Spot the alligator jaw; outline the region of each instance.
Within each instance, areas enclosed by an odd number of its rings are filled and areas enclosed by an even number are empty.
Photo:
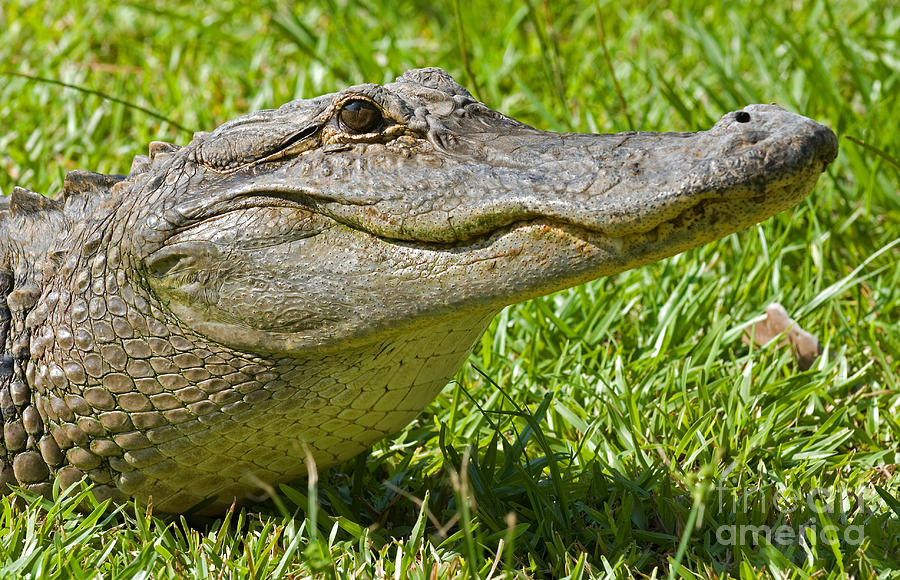
[[[392,158],[390,145],[370,144],[350,148],[340,153],[302,156],[262,179],[256,179],[240,192],[247,197],[271,192],[301,200],[304,205],[345,225],[390,240],[462,247],[515,223],[544,218],[617,238],[650,231],[667,222],[678,228],[701,204],[721,202],[740,207],[741,216],[733,224],[721,219],[708,236],[698,230],[697,245],[744,228],[796,204],[808,194],[818,175],[836,156],[837,142],[833,133],[823,125],[771,105],[752,105],[726,115],[711,130],[695,133],[555,134],[520,126],[509,132],[505,127],[460,134],[448,148]],[[295,178],[322,166],[329,175],[340,171],[342,179],[314,184]]]
[[[667,257],[750,226],[796,204],[808,194],[822,170],[837,155],[835,134],[819,123],[772,105],[751,105],[725,116],[709,130],[693,133],[555,134],[527,127],[471,101],[458,109],[448,108],[423,131],[410,119],[390,125],[391,140],[356,138],[337,148],[324,129],[301,131],[304,138],[332,142],[328,147],[299,141],[293,154],[267,154],[261,162],[207,177],[178,210],[184,224],[148,259],[156,276],[149,280],[177,315],[216,340],[257,352],[261,349],[300,355],[310,349],[343,348],[347,341],[366,341],[430,324],[460,311],[494,313],[504,306]],[[248,250],[246,243],[222,242],[224,231],[242,231],[249,211],[269,210],[300,231],[278,231],[268,250]],[[194,262],[193,276],[221,273],[208,284],[215,288],[215,299],[198,302],[195,290],[177,290],[185,274],[169,275],[168,265]],[[257,299],[285,301],[293,306],[281,313],[267,306],[264,318],[247,311],[245,277],[264,280]],[[390,98],[415,100],[398,84],[359,90],[367,96],[395,87]],[[328,127],[326,106],[312,126]],[[206,141],[188,148],[209,149]],[[249,121],[234,126],[247,131]],[[220,136],[230,144],[238,137]]]

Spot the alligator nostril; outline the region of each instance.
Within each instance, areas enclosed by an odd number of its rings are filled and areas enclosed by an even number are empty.
[[[737,111],[735,114],[735,118],[737,122],[742,123],[746,123],[750,121],[751,117],[749,113],[745,111]]]

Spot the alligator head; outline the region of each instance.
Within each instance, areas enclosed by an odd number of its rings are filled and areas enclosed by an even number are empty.
[[[57,256],[60,270],[44,278],[27,333],[57,337],[32,347],[25,370],[47,430],[67,459],[54,464],[44,456],[49,471],[73,479],[84,473],[121,496],[153,497],[162,510],[180,511],[212,495],[224,506],[259,487],[303,475],[308,457],[324,467],[346,459],[412,420],[459,368],[494,314],[505,306],[670,256],[752,225],[801,201],[837,153],[836,137],[825,126],[772,105],[752,105],[726,115],[709,130],[696,133],[557,134],[537,130],[485,107],[440,69],[411,70],[385,86],[368,84],[241,117],[180,147],[154,143],[149,158],[137,158],[129,177],[90,195],[67,195],[58,242],[40,250]],[[100,422],[91,429],[80,425],[83,418]],[[74,173],[69,182],[92,180]]]

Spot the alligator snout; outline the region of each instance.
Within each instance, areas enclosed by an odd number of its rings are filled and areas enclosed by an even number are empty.
[[[835,160],[838,152],[838,141],[833,131],[826,126],[816,121],[787,111],[780,106],[759,104],[746,106],[742,109],[725,115],[715,127],[739,134],[746,144],[756,144],[769,138],[773,142],[767,145],[766,154],[779,156],[784,160],[794,162],[793,165],[801,165],[808,162],[819,167],[822,172]],[[790,155],[779,155],[788,150]]]

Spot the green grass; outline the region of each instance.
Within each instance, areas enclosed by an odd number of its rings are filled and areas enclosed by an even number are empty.
[[[7,74],[0,76],[0,190],[7,195],[16,183],[48,194],[59,190],[66,171],[77,168],[123,174],[151,140],[189,141],[191,130],[205,130],[245,112],[363,82],[385,82],[412,66],[442,65],[487,104],[541,128],[578,131],[697,130],[749,102],[775,102],[829,124],[841,136],[841,153],[808,200],[762,225],[675,258],[505,310],[496,320],[458,377],[411,426],[356,460],[321,474],[317,483],[282,488],[278,500],[215,520],[154,517],[138,507],[106,512],[85,495],[0,502],[0,577],[394,577],[678,577],[900,577],[900,460],[900,67],[900,10],[888,0],[792,3],[753,1],[727,8],[702,2],[573,3],[340,1],[258,3],[92,3],[75,10],[69,2],[11,0],[0,5],[0,69],[75,85],[84,91]],[[741,332],[772,301],[778,301],[828,349],[811,370],[799,372],[785,349],[746,347]],[[729,536],[764,525],[783,534],[769,542]]]

